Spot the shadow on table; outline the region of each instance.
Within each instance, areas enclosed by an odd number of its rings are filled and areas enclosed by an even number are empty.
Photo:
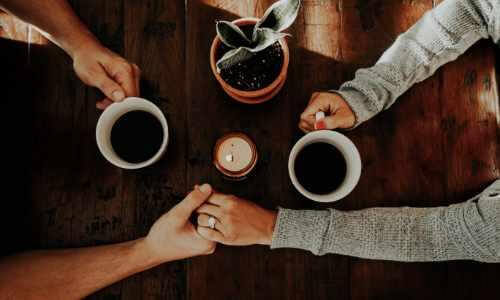
[[[38,79],[30,71],[28,56],[28,47],[26,43],[0,38],[0,48],[3,56],[0,62],[0,87],[2,91],[2,108],[1,112],[2,132],[2,150],[4,160],[2,166],[3,175],[2,186],[2,208],[0,212],[0,233],[3,241],[0,253],[2,255],[29,247],[31,234],[29,225],[31,208],[30,201],[30,172],[31,154],[34,149],[32,143],[33,133],[31,129],[32,112],[32,82]],[[32,45],[32,51],[37,51],[41,47]]]

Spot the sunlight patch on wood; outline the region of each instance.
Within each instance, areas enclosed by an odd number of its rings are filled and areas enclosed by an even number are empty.
[[[26,43],[29,44],[43,45],[47,44],[47,40],[32,26],[12,16],[5,13],[0,13],[0,38],[2,38]]]

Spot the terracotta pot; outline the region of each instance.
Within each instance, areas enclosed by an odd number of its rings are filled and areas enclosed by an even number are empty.
[[[214,75],[226,93],[234,99],[240,102],[248,104],[258,104],[269,100],[275,96],[280,91],[284,84],[287,76],[289,61],[289,49],[286,41],[284,38],[279,40],[280,45],[283,52],[283,64],[280,72],[276,79],[269,85],[261,89],[253,91],[245,91],[237,89],[225,82],[217,71],[216,66],[216,51],[222,42],[217,35],[212,42],[210,53],[210,64]],[[233,23],[239,26],[250,24],[254,24],[259,20],[255,18],[243,18],[233,21]]]

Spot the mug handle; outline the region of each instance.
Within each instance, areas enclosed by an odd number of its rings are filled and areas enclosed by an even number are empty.
[[[322,111],[318,111],[317,113],[316,111],[315,117],[315,121],[317,122],[325,118],[325,113]]]

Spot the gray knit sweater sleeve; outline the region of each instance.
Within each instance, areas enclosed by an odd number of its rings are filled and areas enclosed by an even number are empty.
[[[351,107],[356,116],[356,126],[391,106],[397,98],[414,84],[423,80],[432,75],[440,66],[455,59],[479,39],[491,37],[496,43],[500,38],[500,0],[446,0],[427,13],[406,32],[400,35],[393,44],[381,57],[373,67],[357,70],[354,80],[344,83],[338,90],[332,91],[341,94]]]
[[[498,180],[479,195],[465,202],[446,207],[424,208],[372,208],[356,211],[325,210],[321,211],[280,209],[273,235],[271,248],[296,248],[308,250],[317,255],[333,253],[373,259],[409,261],[475,260],[485,262],[500,262],[500,180]]]
[[[446,207],[424,208],[376,208],[347,212],[335,210],[320,211],[280,209],[272,241],[271,248],[290,247],[308,250],[316,254],[333,253],[376,259],[407,261],[429,261],[466,259],[488,262],[500,262],[500,198],[500,179],[480,196],[466,202]],[[337,92],[345,98],[355,113],[357,125],[392,105],[396,99],[414,84],[430,76],[442,65],[455,59],[479,39],[491,37],[495,43],[500,40],[500,0],[446,0],[425,15],[405,33],[399,36],[393,45],[384,53],[374,67],[357,70],[354,80],[344,83]]]

